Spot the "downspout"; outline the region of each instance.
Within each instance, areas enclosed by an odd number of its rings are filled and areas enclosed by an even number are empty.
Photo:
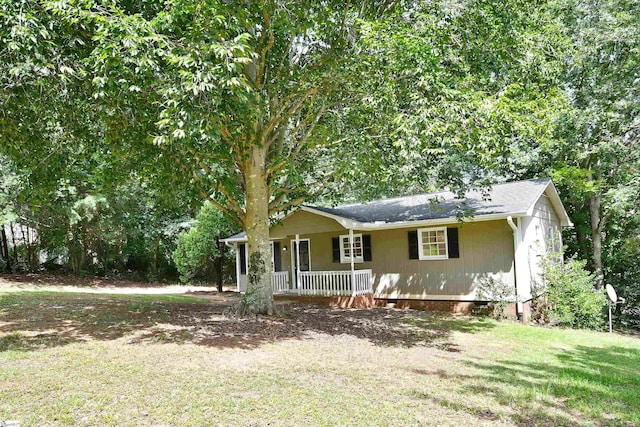
[[[515,301],[515,306],[516,316],[518,320],[522,323],[524,322],[524,317],[523,319],[522,313],[519,309],[518,293],[517,270],[517,250],[519,245],[518,230],[516,225],[513,220],[512,216],[507,216],[507,222],[513,232],[514,252],[514,279]]]

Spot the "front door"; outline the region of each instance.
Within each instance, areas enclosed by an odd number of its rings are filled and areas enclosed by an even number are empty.
[[[300,257],[300,271],[310,271],[310,247],[308,239],[299,239],[300,247],[299,251]],[[293,282],[296,288],[298,287],[297,280],[297,256],[298,252],[295,239],[291,241],[292,255],[292,270]]]

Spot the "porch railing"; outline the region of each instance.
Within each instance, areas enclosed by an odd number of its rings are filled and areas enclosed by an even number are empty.
[[[353,295],[357,296],[373,293],[372,282],[372,272],[369,268],[365,270],[357,270],[352,273],[351,271],[304,271],[299,273],[300,283],[298,290],[299,294],[304,295],[337,296],[349,296]]]
[[[283,293],[289,291],[289,271],[282,271],[278,272],[271,272],[271,281],[273,292],[274,294]]]

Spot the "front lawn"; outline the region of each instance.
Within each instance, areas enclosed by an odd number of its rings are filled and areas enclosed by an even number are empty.
[[[227,305],[190,297],[132,296],[56,293],[0,293],[0,420],[20,420],[21,426],[64,425],[196,426],[207,425],[526,425],[640,425],[640,342],[632,338],[599,333],[526,327],[511,323],[391,309],[349,310],[291,305],[280,318],[236,319]]]

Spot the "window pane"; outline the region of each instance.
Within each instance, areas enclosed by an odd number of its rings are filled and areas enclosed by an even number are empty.
[[[439,251],[439,255],[445,255],[446,253],[446,245],[443,243],[442,243],[438,245]]]

